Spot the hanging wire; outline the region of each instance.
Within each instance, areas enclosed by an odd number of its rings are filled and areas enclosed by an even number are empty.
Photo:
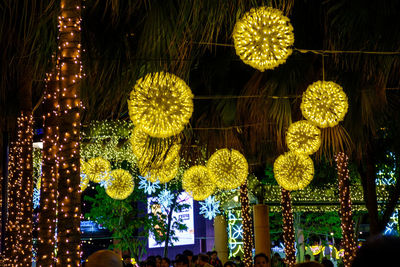
[[[324,53],[322,53],[322,81],[325,82],[325,75],[324,60]]]

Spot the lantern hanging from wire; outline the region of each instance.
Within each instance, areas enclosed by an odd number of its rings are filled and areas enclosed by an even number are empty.
[[[232,149],[230,150],[225,148],[216,151],[209,159],[207,163],[207,167],[210,171],[214,181],[215,179],[216,186],[222,189],[234,189],[238,187],[244,183],[248,175],[248,164],[246,159],[241,153],[236,150]]]
[[[293,28],[288,17],[283,15],[282,11],[269,7],[260,7],[252,9],[243,16],[235,25],[233,32],[233,37],[236,54],[241,58],[243,62],[261,71],[268,69],[272,69],[285,62],[287,58],[291,55],[292,51],[291,47],[294,42]]]
[[[288,146],[289,150],[309,155],[315,153],[319,148],[321,144],[321,133],[320,129],[310,122],[306,120],[302,120],[291,124],[288,129],[286,133],[286,142]]]
[[[133,192],[134,188],[134,183],[133,178],[129,172],[125,170],[121,169],[118,169],[111,171],[110,178],[106,187],[106,191],[107,195],[114,199],[121,200],[125,199]]]
[[[134,125],[142,128],[144,132],[153,137],[164,138],[179,134],[184,128],[189,121],[193,111],[193,95],[188,85],[180,78],[172,74],[164,72],[149,73],[144,77],[139,79],[134,86],[128,101],[129,115]]]
[[[280,156],[275,160],[273,170],[274,168],[274,176],[279,185],[285,189],[290,191],[302,189],[306,187],[310,183],[313,178],[314,174],[314,165],[312,159],[308,155],[291,151],[289,151]]]
[[[317,81],[310,85],[303,94],[300,108],[304,117],[318,126],[322,128],[333,127],[339,124],[339,122],[343,120],[348,108],[348,99],[341,86],[331,81]]]
[[[97,183],[99,183],[108,179],[109,179],[109,174],[111,170],[111,165],[109,161],[105,159],[100,157],[95,157],[97,158],[93,158],[89,159],[84,169],[84,170],[90,181]]]
[[[215,183],[212,178],[211,174],[208,168],[204,166],[194,166],[185,171],[182,180],[182,187],[187,193],[193,197],[193,199],[199,201],[204,200],[212,194],[216,188]]]

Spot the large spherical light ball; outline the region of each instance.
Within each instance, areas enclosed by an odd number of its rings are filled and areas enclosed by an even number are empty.
[[[173,161],[167,164],[164,164],[160,166],[154,166],[145,167],[139,166],[140,172],[142,176],[146,177],[148,181],[154,182],[158,181],[163,184],[168,182],[177,176],[179,169],[180,158],[178,155]]]
[[[293,28],[288,18],[282,14],[280,10],[269,7],[260,7],[258,8],[249,10],[235,25],[233,33],[233,39],[237,55],[241,58],[243,62],[261,71],[268,69],[272,69],[285,62],[287,58],[292,52],[291,46],[293,45],[294,41]]]
[[[248,175],[248,164],[246,159],[241,153],[236,150],[220,149],[215,152],[209,159],[207,163],[207,167],[210,171],[213,178],[215,180],[216,186],[222,189],[233,189],[238,187],[244,183]]]
[[[153,137],[164,138],[172,136],[181,132],[189,121],[193,111],[193,95],[190,89],[183,80],[170,73],[159,72],[149,74],[137,81],[130,95],[130,100],[128,100],[129,115],[134,125],[142,128],[144,132]]]
[[[111,165],[109,161],[100,157],[96,157],[96,158],[89,159],[85,167],[85,171],[88,176],[89,180],[96,183],[100,183],[102,181],[108,180],[109,178],[109,174],[111,170]]]
[[[151,137],[147,134],[139,127],[135,127],[132,133],[130,140],[132,148],[133,153],[136,157],[140,165],[148,164],[157,165],[167,164],[171,162],[179,155],[180,145],[167,140],[160,141],[153,145],[149,143],[151,142]]]
[[[121,169],[118,169],[111,171],[109,183],[107,187],[106,186],[106,191],[107,195],[114,199],[121,200],[125,199],[126,198],[133,192],[134,188],[134,183],[133,178],[129,172],[125,170]]]
[[[317,81],[310,85],[303,94],[300,108],[304,117],[318,126],[322,128],[333,127],[343,120],[348,108],[348,99],[341,86],[331,81]]]
[[[315,153],[319,148],[321,144],[321,133],[320,129],[310,122],[305,120],[301,120],[291,124],[288,129],[286,133],[286,142],[288,146],[289,150],[309,155]]]
[[[208,168],[204,166],[194,166],[186,170],[182,178],[182,187],[187,193],[193,197],[193,199],[199,201],[204,200],[211,195],[214,191],[216,186],[213,180],[210,172]]]
[[[314,167],[312,159],[307,155],[300,153],[290,151],[276,158],[274,165],[274,176],[279,185],[285,189],[290,191],[302,189],[306,187],[310,183],[313,178],[314,172]]]

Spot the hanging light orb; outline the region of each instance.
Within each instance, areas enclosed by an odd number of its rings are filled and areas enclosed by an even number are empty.
[[[146,177],[146,179],[153,183],[157,181],[161,183],[166,183],[168,182],[177,176],[179,168],[180,158],[178,155],[173,161],[167,164],[160,165],[156,166],[154,165],[143,167],[145,166],[139,166],[140,172],[142,176]]]
[[[236,150],[230,149],[220,149],[215,152],[208,160],[207,165],[216,184],[216,186],[222,189],[233,189],[238,187],[244,183],[248,175],[248,164],[246,159],[241,153]]]
[[[215,188],[215,183],[212,179],[211,173],[207,167],[203,166],[194,166],[186,170],[182,178],[182,187],[187,193],[193,197],[193,199],[199,201],[204,200],[208,197],[214,192]]]
[[[314,172],[314,167],[312,159],[307,155],[300,153],[290,151],[285,153],[277,158],[274,163],[274,176],[279,185],[285,189],[290,191],[302,189],[306,187],[310,183],[313,178]]]
[[[159,72],[149,74],[137,81],[131,93],[128,101],[129,115],[134,125],[142,128],[144,132],[153,137],[164,138],[172,136],[181,132],[189,121],[193,111],[193,95],[190,89],[182,79],[170,73]]]
[[[341,86],[331,81],[317,81],[310,85],[303,94],[300,108],[304,117],[318,126],[322,128],[333,127],[343,120],[348,108],[348,99]]]
[[[133,178],[129,172],[125,170],[121,169],[118,169],[111,171],[109,182],[106,188],[106,191],[107,195],[114,199],[121,200],[125,199],[133,192],[134,188],[134,183]]]
[[[321,144],[321,133],[320,129],[310,122],[306,120],[302,120],[291,124],[288,129],[286,133],[286,142],[288,146],[289,150],[309,155],[315,153],[319,148]]]
[[[99,183],[102,181],[108,180],[109,178],[109,174],[111,169],[111,165],[109,161],[100,157],[95,157],[97,158],[93,158],[89,159],[85,167],[85,171],[90,181],[97,183]]]
[[[173,143],[172,139],[159,140],[155,143],[151,145],[151,137],[147,134],[139,127],[135,127],[132,133],[130,140],[132,148],[133,153],[136,157],[140,165],[151,164],[156,166],[169,163],[175,159],[179,155],[180,146],[179,144]]]
[[[294,42],[293,28],[289,20],[280,10],[269,7],[259,7],[248,12],[236,23],[233,32],[233,37],[236,53],[241,59],[245,63],[261,71],[268,69],[272,69],[285,62],[287,58],[291,55],[292,51],[291,47]]]

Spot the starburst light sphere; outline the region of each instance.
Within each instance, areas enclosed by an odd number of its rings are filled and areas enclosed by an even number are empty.
[[[204,200],[208,197],[214,192],[215,188],[215,183],[212,178],[211,174],[208,168],[204,166],[194,166],[186,170],[182,178],[182,188],[197,201]]]
[[[171,162],[178,156],[180,148],[180,144],[169,144],[169,142],[159,142],[158,146],[154,147],[149,145],[150,139],[149,135],[144,132],[140,127],[135,127],[132,133],[130,140],[132,148],[133,153],[136,157],[141,165],[151,163],[152,165],[156,165],[167,164]]]
[[[129,114],[132,121],[135,126],[140,127],[148,134],[153,137],[164,138],[180,133],[184,128],[184,126],[188,123],[193,111],[193,95],[191,90],[183,80],[173,74],[162,72],[148,74],[137,81],[131,93],[128,102]]]
[[[241,153],[236,150],[232,149],[230,150],[225,148],[216,151],[209,159],[207,163],[207,167],[210,171],[215,182],[217,187],[228,190],[229,189],[233,189],[238,187],[244,183],[248,175],[248,164],[246,159]]]
[[[111,169],[111,165],[109,161],[100,157],[95,157],[97,158],[93,158],[89,159],[86,165],[85,170],[87,176],[88,176],[89,180],[96,183],[100,183],[102,181],[109,179],[109,174]]]
[[[289,151],[280,156],[275,160],[274,165],[274,176],[279,185],[285,189],[290,191],[302,189],[306,187],[310,183],[313,178],[314,172],[314,167],[312,159],[307,155],[300,153]]]
[[[291,124],[288,129],[286,133],[286,142],[288,146],[289,150],[309,155],[315,153],[319,148],[321,144],[321,131],[314,124],[310,122],[305,120],[301,120]]]
[[[291,47],[294,42],[293,28],[289,20],[280,10],[269,7],[259,7],[259,8],[249,10],[235,25],[233,33],[233,37],[236,53],[242,60],[245,63],[261,71],[268,69],[272,69],[286,61],[287,57],[291,55],[292,51]]]
[[[168,182],[174,178],[175,178],[178,173],[179,168],[180,158],[178,155],[173,161],[167,164],[159,165],[158,166],[154,165],[149,167],[145,167],[139,166],[140,172],[142,175],[146,177],[149,181],[154,183],[154,182],[158,181],[163,184]]]
[[[341,86],[331,81],[317,81],[310,85],[303,94],[300,108],[304,117],[318,126],[322,128],[333,127],[343,120],[348,108],[348,99]]]
[[[114,199],[121,200],[125,199],[133,192],[134,188],[134,182],[133,178],[129,172],[125,170],[121,169],[117,169],[112,171],[111,171],[109,183],[107,187],[106,186],[106,191],[107,195]]]

